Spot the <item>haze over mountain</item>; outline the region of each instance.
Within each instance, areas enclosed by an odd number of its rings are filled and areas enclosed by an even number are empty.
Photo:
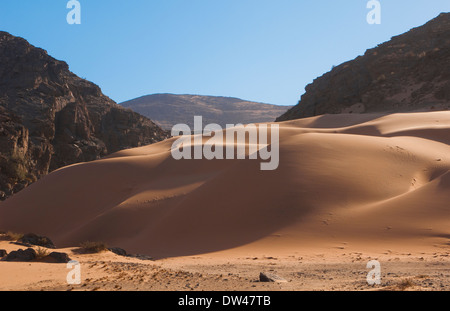
[[[95,160],[113,152],[128,148],[141,146],[160,141],[168,137],[168,133],[148,119],[119,105],[103,94],[98,86],[73,74],[66,63],[53,58],[44,50],[30,45],[25,39],[17,37],[5,32],[0,32],[0,201],[52,171],[61,167],[80,162]]]
[[[341,64],[322,76],[316,79],[306,87],[306,92],[297,105],[276,120],[282,121],[308,117],[325,114],[381,112],[399,112],[445,110],[450,109],[450,13],[443,13],[423,26],[415,28],[404,34],[394,37],[388,42],[379,45],[375,48],[367,50],[365,54],[351,61]]]
[[[204,124],[216,123],[225,128],[226,124],[236,124],[240,123],[245,124],[253,123],[270,122],[292,106],[279,106],[242,100],[237,98],[193,95],[157,94],[145,96],[121,103],[121,105],[141,114],[148,117],[150,116],[157,124],[161,125],[164,129],[169,130],[176,124],[183,123],[188,125],[193,129],[194,116],[202,116]]]

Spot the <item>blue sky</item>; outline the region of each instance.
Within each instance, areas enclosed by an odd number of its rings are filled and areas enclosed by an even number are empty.
[[[104,93],[118,102],[153,93],[195,94],[239,97],[244,99],[281,105],[295,105],[304,91],[304,87],[317,77],[330,70],[332,66],[354,58],[370,48],[412,28],[422,25],[442,12],[450,12],[450,0],[380,0],[382,8],[382,25],[369,25],[366,21],[368,0],[164,0],[81,0],[81,25],[69,25],[66,21],[68,0],[0,0],[0,29],[25,38],[32,44],[45,49],[55,58],[66,61],[74,73],[99,85]]]

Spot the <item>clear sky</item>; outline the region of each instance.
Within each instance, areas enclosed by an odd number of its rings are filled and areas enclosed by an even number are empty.
[[[381,0],[382,18],[380,25],[369,25],[365,19],[370,10],[366,8],[368,0],[132,0],[79,0],[81,7],[81,25],[69,25],[66,20],[68,0],[0,0],[0,30],[26,38],[31,44],[45,49],[55,58],[66,61],[74,73],[99,85],[104,93],[118,102],[154,93],[196,94],[239,97],[244,99],[281,105],[295,105],[304,91],[304,87],[333,66],[361,55],[368,49],[414,27],[422,25],[442,12],[450,12],[450,0]]]

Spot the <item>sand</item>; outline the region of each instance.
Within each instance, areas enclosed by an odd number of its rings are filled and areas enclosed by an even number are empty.
[[[79,254],[76,248],[56,249],[70,255],[71,259],[81,262],[81,284],[67,284],[66,279],[71,269],[65,264],[54,264],[35,262],[26,263],[12,262],[0,262],[0,291],[181,291],[359,291],[450,291],[450,267],[448,263],[450,252],[437,249],[432,253],[412,253],[387,250],[383,253],[369,252],[360,252],[346,247],[339,249],[322,249],[306,250],[301,253],[293,252],[292,255],[276,257],[265,255],[259,257],[235,256],[228,254],[218,253],[184,257],[161,259],[153,261],[119,256],[108,251],[97,254]],[[371,271],[365,267],[369,260],[379,260],[381,267],[381,284],[372,286],[367,284],[367,274]],[[258,281],[260,272],[275,274],[287,281],[280,283],[266,283]],[[21,248],[4,241],[0,243],[0,249],[14,250]]]
[[[172,280],[167,288],[151,282],[131,283],[129,288],[116,280],[122,289],[177,289],[176,272],[199,273],[208,277],[187,277],[194,289],[266,289],[271,290],[370,289],[364,281],[368,271],[364,265],[372,258],[377,258],[395,275],[381,287],[395,289],[406,278],[419,278],[413,282],[420,289],[441,289],[447,286],[450,227],[450,156],[450,111],[400,114],[330,115],[280,123],[280,165],[276,171],[260,171],[260,160],[173,160],[170,149],[175,139],[144,147],[122,151],[102,160],[66,167],[51,174],[0,204],[0,229],[26,233],[31,232],[51,237],[58,247],[71,248],[84,241],[102,241],[125,249],[129,252],[150,255],[157,261],[149,263],[136,262],[150,276],[147,265],[156,265],[157,271],[166,271],[166,280]],[[284,284],[264,284],[252,281],[273,263],[273,270],[291,281]],[[25,283],[14,285],[18,278],[2,280],[3,289],[25,286],[40,288],[32,277],[24,276]],[[89,262],[106,262],[110,265],[122,264],[122,258],[102,259],[105,253],[93,258],[80,259]],[[228,273],[232,273],[226,282],[214,282],[209,280]],[[7,270],[6,265],[29,265],[25,263],[13,264],[0,262],[0,271]],[[53,284],[44,288],[62,289],[68,284]],[[48,264],[33,263],[31,267],[37,271]],[[334,282],[320,282],[329,276]],[[333,271],[330,276],[322,270]]]

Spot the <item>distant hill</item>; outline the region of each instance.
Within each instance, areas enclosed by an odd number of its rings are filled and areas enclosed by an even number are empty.
[[[285,106],[279,106],[242,100],[237,98],[191,95],[157,94],[145,96],[121,103],[121,105],[145,116],[149,117],[163,128],[169,131],[174,124],[182,123],[187,124],[193,128],[194,116],[202,116],[204,124],[216,123],[223,127],[227,124],[235,124],[240,123],[245,124],[267,122],[272,122],[281,114],[287,111],[291,107]]]
[[[114,152],[124,149],[141,146],[164,140],[170,134],[163,130],[149,119],[119,105],[103,94],[98,86],[77,76],[70,71],[67,63],[54,59],[44,50],[33,46],[24,39],[5,32],[0,32],[0,200],[3,200],[52,171],[71,164],[95,160]]]
[[[436,18],[424,25],[413,29],[404,34],[394,37],[388,42],[379,45],[375,48],[367,50],[364,55],[336,67],[329,72],[318,78],[306,87],[306,91],[298,104],[276,120],[282,121],[302,118],[325,114],[384,112],[400,112],[446,110],[450,108],[450,13],[442,13]]]

